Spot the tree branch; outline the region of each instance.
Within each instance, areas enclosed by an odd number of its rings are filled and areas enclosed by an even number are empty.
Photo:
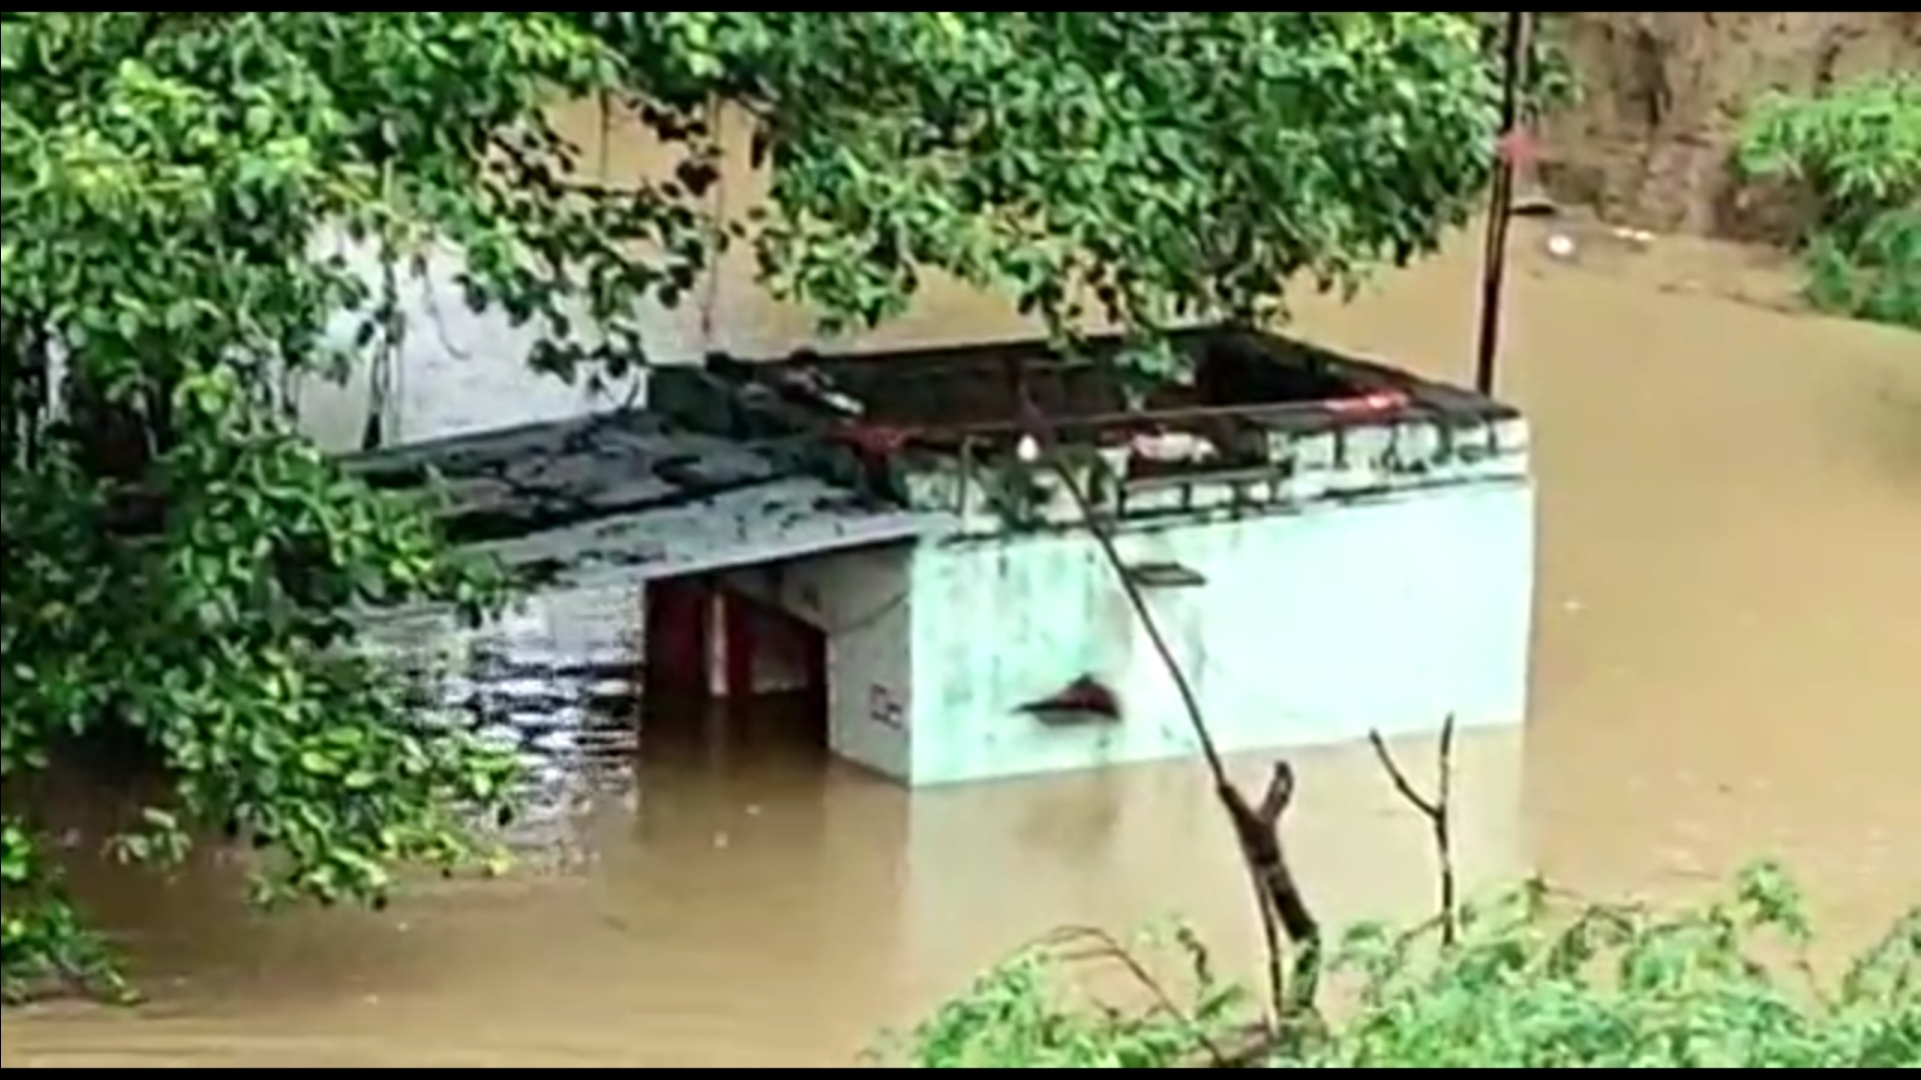
[[[1277,1035],[1293,1018],[1312,1012],[1322,950],[1320,928],[1298,888],[1278,837],[1279,819],[1291,800],[1294,774],[1285,761],[1277,762],[1269,788],[1256,811],[1229,777],[1190,679],[1166,640],[1142,590],[1128,570],[1108,523],[1100,518],[1069,469],[1055,452],[1054,428],[1018,381],[1015,388],[1023,426],[1040,447],[1047,463],[1073,501],[1086,528],[1094,538],[1176,690],[1215,783],[1217,795],[1234,829],[1237,845],[1254,886],[1267,956],[1273,1027]],[[1296,952],[1291,993],[1281,943],[1283,931]]]
[[[1423,796],[1411,783],[1378,731],[1369,731],[1369,741],[1399,795],[1427,820],[1436,850],[1439,867],[1439,916],[1443,946],[1454,946],[1458,936],[1458,887],[1451,826],[1454,761],[1453,755],[1456,718],[1451,713],[1443,723],[1437,756],[1438,792],[1434,799]]]
[[[1076,962],[1105,960],[1120,965],[1155,1001],[1155,1008],[1178,1021],[1187,1028],[1208,1056],[1213,1066],[1219,1068],[1229,1067],[1230,1059],[1197,1020],[1175,1003],[1172,996],[1132,951],[1106,931],[1096,927],[1069,926],[1057,929],[1040,940],[1042,946],[1055,949],[1062,960]],[[1074,951],[1067,951],[1070,946],[1077,946]]]

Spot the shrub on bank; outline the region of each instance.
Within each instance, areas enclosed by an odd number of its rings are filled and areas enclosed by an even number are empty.
[[[1818,308],[1858,318],[1921,329],[1921,77],[1898,73],[1858,80],[1809,98],[1775,94],[1761,99],[1751,114],[1737,156],[1742,169],[1754,179],[1795,184],[1814,199],[1818,210],[1804,238],[1804,257],[1809,270],[1808,297]]]
[[[1089,952],[1063,954],[1058,941],[1026,952],[985,976],[881,1055],[888,1061],[920,1067],[1160,1067],[1241,1065],[1346,1068],[1426,1067],[1843,1068],[1921,1067],[1921,908],[1911,913],[1835,978],[1819,978],[1806,958],[1813,936],[1797,893],[1777,871],[1764,867],[1747,872],[1727,898],[1676,912],[1633,905],[1587,905],[1571,913],[1536,885],[1459,915],[1456,943],[1440,949],[1427,929],[1401,934],[1376,925],[1353,930],[1331,960],[1330,982],[1344,987],[1335,1019],[1290,1025],[1291,1036],[1250,1035],[1251,1001],[1239,988],[1216,979],[1192,934],[1177,935],[1189,962],[1184,993],[1149,986],[1144,1008],[1116,1009],[1073,990],[1066,967]],[[1099,952],[1150,980],[1140,963],[1110,947]]]

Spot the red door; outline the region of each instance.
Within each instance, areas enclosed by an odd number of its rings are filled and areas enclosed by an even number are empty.
[[[705,580],[676,578],[648,582],[645,588],[643,685],[672,694],[704,695],[707,690],[708,659],[707,650],[713,591]]]

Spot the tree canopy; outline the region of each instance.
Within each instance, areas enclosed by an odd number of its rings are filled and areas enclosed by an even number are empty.
[[[774,218],[758,241],[777,285],[828,310],[877,319],[900,311],[919,268],[939,267],[1049,314],[1096,295],[1125,323],[1154,323],[1187,315],[1267,315],[1284,281],[1304,271],[1326,285],[1352,285],[1371,266],[1423,252],[1465,215],[1489,164],[1496,95],[1474,23],[1442,13],[1037,13],[944,13],[600,15],[589,20],[625,57],[681,56],[683,65],[647,82],[674,104],[693,107],[717,89],[759,115],[774,164]]]
[[[354,645],[358,609],[419,601],[452,604],[477,619],[500,597],[489,574],[446,551],[420,500],[370,490],[303,439],[277,387],[288,372],[336,373],[371,362],[407,331],[392,280],[423,271],[429,250],[459,251],[470,302],[543,329],[536,365],[563,375],[645,361],[639,300],[678,301],[724,242],[753,244],[770,288],[812,304],[829,324],[879,321],[904,310],[923,271],[936,268],[1014,297],[1059,329],[1090,303],[1141,331],[1184,317],[1273,317],[1291,280],[1350,287],[1378,263],[1414,257],[1465,216],[1491,161],[1496,91],[1472,17],[1455,13],[12,12],[0,17],[0,372],[4,377],[4,601],[0,638],[6,666],[0,760],[12,796],[58,752],[109,737],[170,777],[172,797],[148,808],[117,849],[134,860],[174,860],[203,829],[224,827],[258,845],[263,896],[381,900],[397,867],[422,862],[455,869],[484,853],[467,814],[502,809],[512,764],[462,734],[408,723],[403,684]],[[29,800],[13,800],[4,827],[7,979],[94,972],[85,934],[58,892]],[[555,101],[590,95],[633,108],[683,155],[673,180],[615,188],[581,183],[547,114]],[[704,117],[716,99],[748,109],[774,195],[746,221],[714,222],[700,203],[719,150]],[[373,244],[392,273],[370,279],[314,241],[331,228]],[[362,323],[350,349],[325,332],[345,314]]]

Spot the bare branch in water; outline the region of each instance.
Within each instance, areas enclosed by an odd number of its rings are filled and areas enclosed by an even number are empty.
[[[1229,777],[1190,679],[1166,640],[1140,586],[1127,569],[1108,523],[1101,518],[1056,450],[1053,426],[1023,389],[1016,387],[1025,435],[1034,439],[1099,547],[1177,693],[1215,783],[1217,795],[1234,828],[1237,845],[1255,888],[1267,955],[1273,1025],[1277,1034],[1294,1018],[1313,1012],[1322,949],[1320,927],[1304,900],[1283,853],[1278,834],[1279,819],[1291,800],[1295,779],[1286,762],[1279,762],[1258,810],[1254,809]],[[1296,954],[1291,990],[1283,973],[1286,967],[1281,942],[1283,931]]]
[[[1413,786],[1378,731],[1369,731],[1369,741],[1399,795],[1427,820],[1436,850],[1439,867],[1439,917],[1443,945],[1452,946],[1457,941],[1459,906],[1457,876],[1451,829],[1454,767],[1454,739],[1457,718],[1450,714],[1442,726],[1437,756],[1438,792],[1434,798],[1425,797]]]

